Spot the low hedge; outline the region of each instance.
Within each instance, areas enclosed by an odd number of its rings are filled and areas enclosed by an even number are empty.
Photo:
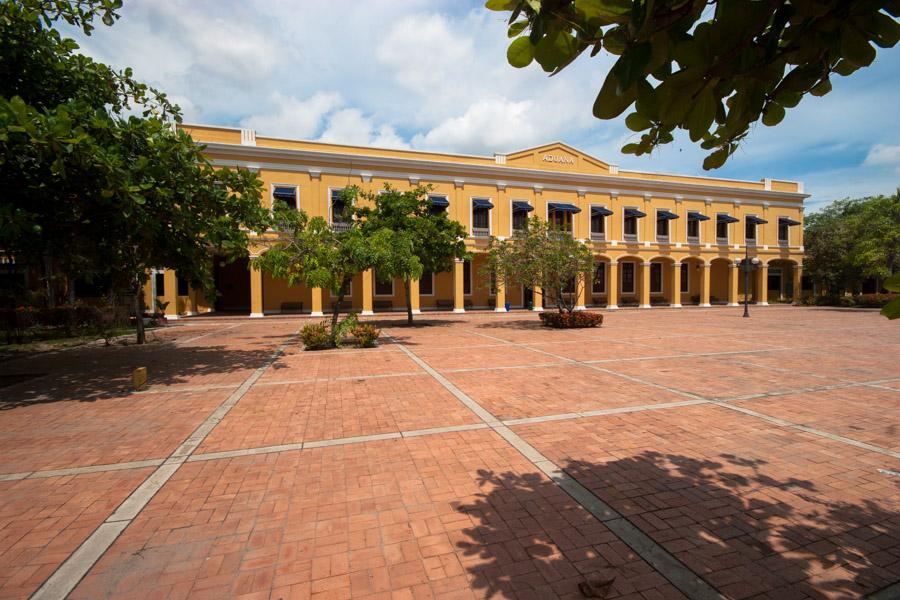
[[[569,312],[545,312],[540,314],[540,318],[544,326],[555,328],[580,328],[599,327],[603,321],[603,315],[599,313],[582,311]]]
[[[829,306],[846,307],[869,308],[882,308],[890,301],[899,295],[895,293],[871,293],[852,296],[808,296],[802,299],[802,304],[809,306]]]

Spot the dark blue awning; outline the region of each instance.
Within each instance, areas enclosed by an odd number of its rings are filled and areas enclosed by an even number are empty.
[[[779,224],[784,224],[790,226],[801,225],[801,222],[790,218],[788,217],[779,217]]]
[[[672,220],[680,218],[678,215],[667,210],[659,210],[657,213],[657,220]]]
[[[449,207],[449,202],[447,198],[442,196],[429,196],[429,201],[430,199],[432,207],[439,207],[444,208]]]
[[[591,215],[594,216],[604,216],[604,217],[612,215],[614,212],[605,207],[599,206],[591,206]]]
[[[290,187],[283,187],[279,186],[274,188],[273,192],[273,196],[280,199],[295,200],[296,196],[296,188]]]
[[[573,204],[565,203],[550,202],[548,205],[548,210],[551,212],[559,212],[580,213],[581,209],[574,205]]]
[[[725,214],[718,214],[717,217],[717,223],[736,223],[740,221],[740,220],[732,216]]]
[[[513,201],[513,212],[530,212],[534,210],[534,207],[529,204],[528,202],[524,201]]]
[[[687,214],[688,221],[707,221],[711,218],[699,212],[693,211],[689,211]]]
[[[756,216],[748,215],[750,216],[746,216],[746,221],[753,224],[760,225],[766,224],[769,222],[768,221]]]
[[[626,208],[624,212],[625,217],[629,217],[642,218],[647,215],[643,212],[634,208]]]
[[[473,208],[480,209],[493,209],[493,204],[489,200],[485,199],[473,199]]]

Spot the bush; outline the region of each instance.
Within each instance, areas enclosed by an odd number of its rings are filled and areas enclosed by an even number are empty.
[[[319,350],[328,349],[334,346],[327,322],[321,322],[306,325],[301,328],[300,336],[306,350]]]
[[[350,332],[355,339],[356,346],[360,348],[368,348],[376,346],[376,340],[379,338],[381,331],[372,325],[363,323],[364,324],[358,324],[351,328]]]
[[[898,296],[898,294],[892,293],[873,293],[869,294],[862,294],[855,297],[856,306],[866,308],[882,308],[889,302]]]
[[[540,318],[544,326],[555,328],[580,328],[597,327],[601,325],[603,321],[603,315],[598,313],[583,311],[577,311],[570,313],[548,312],[540,313]]]

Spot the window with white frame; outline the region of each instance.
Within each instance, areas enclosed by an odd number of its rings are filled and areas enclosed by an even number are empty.
[[[278,185],[273,186],[272,195],[272,209],[275,210],[278,206],[291,209],[297,209],[297,186],[287,186]]]
[[[430,271],[423,271],[422,275],[419,281],[419,291],[420,295],[431,296],[434,294],[434,274]]]
[[[592,293],[597,294],[602,294],[606,293],[606,262],[598,262],[595,266],[592,282]]]
[[[779,218],[778,223],[778,243],[781,245],[788,245],[790,238],[790,229],[791,221],[787,219],[783,218]]]
[[[747,215],[745,218],[745,244],[755,244],[757,237],[757,221],[755,215]]]
[[[493,206],[489,199],[483,198],[474,198],[472,201],[472,235],[475,237],[488,237],[490,234],[490,212]]]
[[[591,225],[590,234],[591,240],[596,241],[605,241],[606,219],[613,212],[602,206],[591,206],[590,225]]]
[[[625,241],[638,241],[638,219],[646,215],[635,207],[625,207],[623,215],[623,233]]]
[[[330,221],[332,228],[338,231],[350,229],[351,220],[350,216],[346,214],[348,206],[347,202],[342,195],[343,189],[332,189],[330,193]]]
[[[377,296],[394,296],[394,283],[393,278],[386,281],[378,279],[377,273],[372,273],[375,280],[374,287],[374,294]]]
[[[663,279],[662,275],[663,271],[663,267],[662,263],[651,263],[650,268],[650,292],[653,294],[659,294],[663,292]]]
[[[698,211],[688,211],[687,216],[686,234],[688,243],[698,243],[700,240],[701,226],[701,222],[709,220],[708,216],[704,215]]]
[[[658,242],[665,243],[669,243],[670,229],[670,221],[678,218],[676,214],[666,209],[658,209],[656,212],[656,237]]]
[[[520,200],[512,200],[512,231],[523,231],[526,227],[530,212],[534,210],[534,209],[529,202]]]
[[[733,219],[729,215],[722,213],[718,213],[716,221],[716,239],[717,243],[728,243],[729,235],[729,225]]]
[[[434,216],[448,213],[449,201],[445,195],[429,195],[428,197],[430,202],[429,213]]]
[[[623,262],[621,265],[621,292],[624,294],[631,294],[635,293],[635,262]]]

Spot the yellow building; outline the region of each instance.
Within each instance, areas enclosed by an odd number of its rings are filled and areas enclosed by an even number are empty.
[[[518,286],[496,290],[480,275],[489,236],[508,237],[531,214],[558,221],[593,249],[598,265],[577,301],[578,307],[667,306],[735,304],[744,298],[743,276],[737,263],[747,252],[761,261],[747,292],[759,304],[796,297],[800,292],[803,254],[802,226],[804,193],[801,183],[776,180],[747,181],[626,171],[558,142],[505,154],[478,156],[359,147],[256,136],[254,130],[185,125],[183,129],[206,148],[206,153],[215,166],[248,168],[257,171],[265,186],[264,203],[285,202],[339,226],[332,217],[338,191],[351,184],[375,192],[387,183],[400,189],[431,183],[434,205],[468,228],[473,261],[457,262],[453,272],[427,274],[412,286],[414,310],[444,309],[459,312],[472,308],[504,310],[504,306],[542,308],[541,293]],[[228,264],[215,256],[214,267],[219,299],[213,308],[171,272],[155,273],[146,295],[170,302],[165,311],[172,316],[217,310],[249,312],[252,317],[282,313],[321,313],[330,309],[334,300],[328,291],[295,286],[248,268],[246,260]],[[370,271],[352,281],[349,304],[364,314],[405,308],[404,286],[379,283]],[[262,240],[250,248],[251,258],[266,249]]]

